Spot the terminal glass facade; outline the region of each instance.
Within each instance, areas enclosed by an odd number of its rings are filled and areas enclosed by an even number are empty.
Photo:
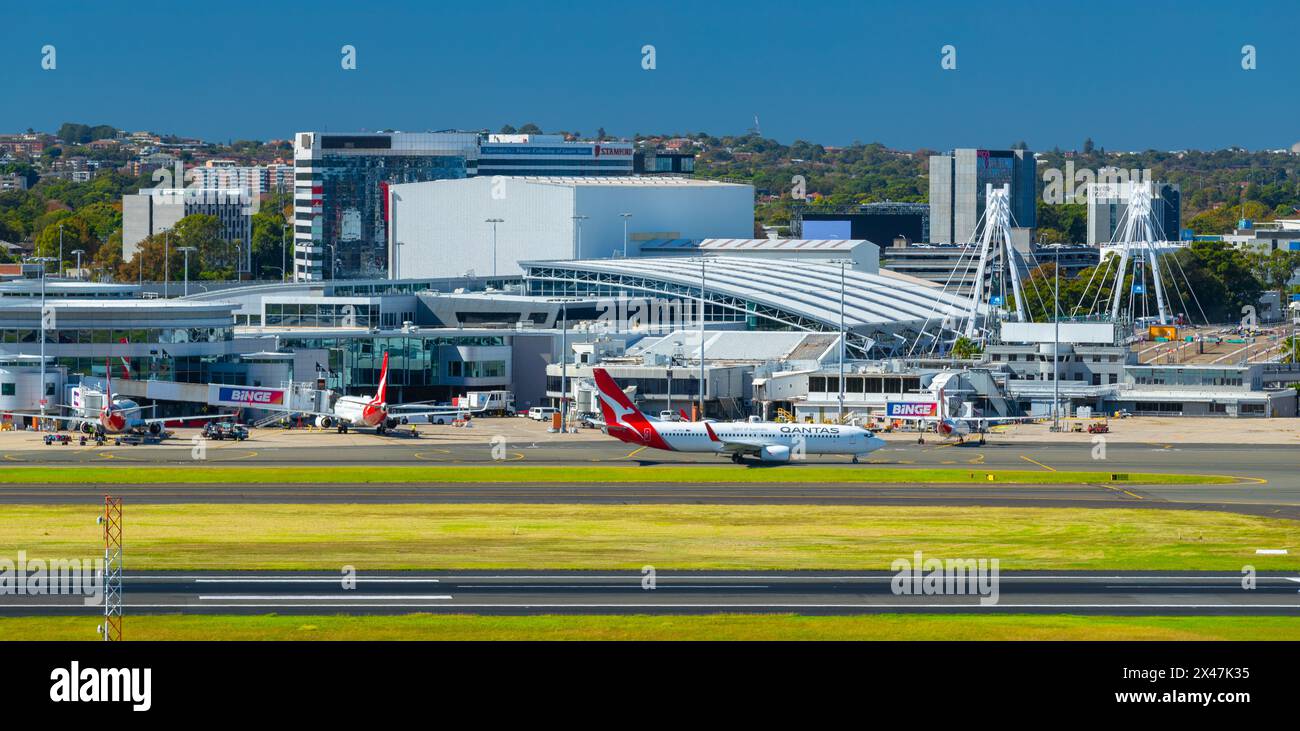
[[[389,403],[433,399],[445,399],[466,389],[447,384],[444,378],[506,377],[506,363],[502,361],[440,361],[439,352],[446,346],[506,346],[505,336],[453,336],[423,337],[402,335],[370,337],[281,338],[281,349],[313,349],[327,351],[327,371],[320,374],[326,381],[325,387],[342,393],[373,394],[377,388],[385,351],[389,356]],[[299,381],[307,378],[312,374],[294,374]],[[451,373],[453,362],[459,373]]]
[[[327,154],[319,158],[298,160],[296,178],[295,234],[310,234],[311,247],[321,247],[323,260],[317,260],[320,276],[328,278],[374,278],[387,276],[388,256],[386,235],[387,213],[386,188],[395,184],[468,177],[467,158],[463,155],[379,155]],[[312,206],[301,205],[309,196]]]

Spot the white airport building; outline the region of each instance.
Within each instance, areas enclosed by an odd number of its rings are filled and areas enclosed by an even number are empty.
[[[389,276],[395,278],[460,277],[471,271],[480,277],[517,276],[524,270],[517,262],[529,260],[636,257],[645,241],[669,239],[750,238],[753,234],[754,191],[750,185],[672,177],[505,177],[482,177],[389,186]]]

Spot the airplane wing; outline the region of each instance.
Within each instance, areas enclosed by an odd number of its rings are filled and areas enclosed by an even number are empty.
[[[712,441],[721,445],[722,451],[733,454],[759,454],[764,446],[770,446],[769,443],[756,440],[738,439],[720,439],[709,423],[704,422],[708,435]]]
[[[188,416],[154,417],[137,420],[145,424],[170,422],[179,421],[195,421],[233,418],[234,414],[224,413],[219,414]]]
[[[15,412],[2,412],[7,416],[63,421],[75,424],[90,423],[98,423],[98,420],[94,418],[71,416],[65,416],[50,414],[43,415],[39,413]]]

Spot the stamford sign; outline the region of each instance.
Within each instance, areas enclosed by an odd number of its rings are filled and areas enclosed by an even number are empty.
[[[279,407],[285,403],[284,391],[280,389],[234,386],[226,386],[210,385],[209,404],[216,405],[255,408]]]
[[[928,417],[934,415],[936,404],[932,402],[891,402],[887,404],[887,416],[892,417]]]

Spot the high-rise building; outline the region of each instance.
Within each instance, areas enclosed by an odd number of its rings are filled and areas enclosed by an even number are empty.
[[[205,165],[191,168],[185,172],[187,183],[204,188],[246,188],[253,196],[277,192],[286,193],[293,190],[293,168],[288,165],[276,163],[252,166],[239,165],[229,160],[209,160]]]
[[[123,234],[122,259],[128,262],[135,254],[141,241],[148,237],[171,229],[185,216],[203,214],[217,217],[221,227],[220,238],[231,243],[230,264],[239,273],[247,272],[250,259],[252,226],[253,200],[247,188],[151,188],[123,196]]]
[[[1124,216],[1133,189],[1134,181],[1111,183],[1098,183],[1089,186],[1087,208],[1088,222],[1087,226],[1088,244],[1101,245],[1111,242]],[[1181,188],[1175,184],[1157,182],[1153,184],[1154,194],[1151,203],[1152,212],[1158,224],[1156,236],[1163,240],[1178,241],[1181,235]]]
[[[303,131],[295,136],[294,230],[294,276],[299,279],[386,277],[388,267],[387,220],[387,186],[393,184],[464,178],[474,173],[478,156],[478,133],[375,133],[337,134]]]
[[[478,176],[510,175],[515,176],[624,176],[633,173],[634,153],[632,144],[627,142],[566,141],[561,135],[515,134],[491,134],[480,144],[477,171]]]
[[[1000,187],[1010,184],[1012,227],[1022,229],[1036,228],[1036,161],[1032,152],[1025,150],[956,149],[951,154],[931,156],[929,160],[930,238],[931,243],[963,243],[972,239],[985,208],[986,185]]]

